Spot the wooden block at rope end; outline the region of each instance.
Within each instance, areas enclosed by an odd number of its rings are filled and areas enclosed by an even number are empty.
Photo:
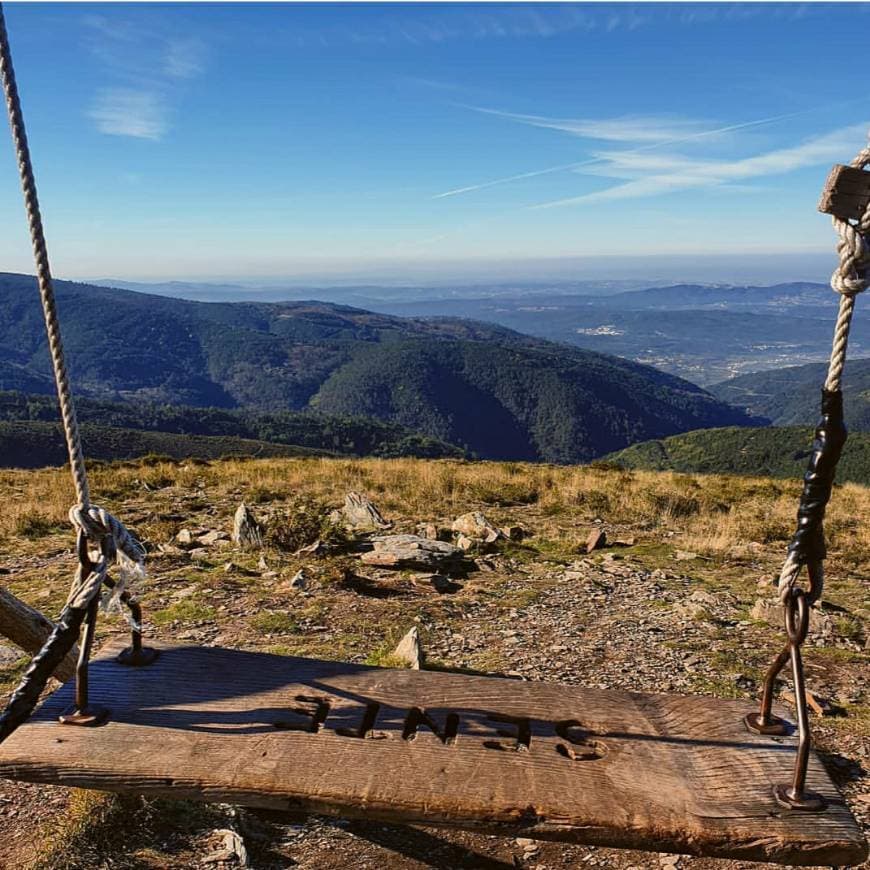
[[[818,207],[818,211],[838,217],[844,220],[860,220],[870,202],[870,172],[845,165],[835,165],[828,176]]]
[[[91,699],[110,708],[109,722],[95,729],[61,726],[56,717],[74,699],[72,682],[51,695],[36,714],[0,745],[0,776],[37,782],[365,818],[382,821],[450,826],[578,843],[805,865],[859,864],[868,854],[858,826],[816,756],[810,759],[807,786],[828,802],[819,814],[784,810],[773,800],[773,786],[790,780],[796,739],[752,734],[741,722],[750,704],[709,698],[616,692],[457,674],[386,669],[233,650],[165,645],[154,665],[139,669],[124,668],[113,660],[121,645],[92,662]]]

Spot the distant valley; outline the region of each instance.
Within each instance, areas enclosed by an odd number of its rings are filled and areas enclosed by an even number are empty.
[[[519,332],[641,362],[706,386],[749,372],[781,368],[826,359],[837,302],[836,296],[825,283],[794,282],[769,286],[746,286],[689,284],[667,285],[629,281],[509,283],[446,287],[402,287],[363,285],[339,288],[253,290],[234,285],[182,284],[157,285],[161,293],[173,293],[195,299],[246,298],[245,293],[276,300],[284,298],[318,298],[403,317],[459,317],[499,324]],[[870,355],[870,319],[859,306],[851,341],[853,355]],[[149,285],[130,285],[131,289],[146,290]]]
[[[76,390],[86,397],[114,402],[181,405],[266,412],[302,411],[335,417],[368,418],[400,427],[481,458],[581,462],[643,440],[701,428],[758,422],[685,380],[624,359],[527,336],[501,326],[456,318],[408,319],[322,302],[260,303],[202,303],[59,281],[58,302]],[[28,276],[0,275],[0,389],[50,394],[52,387],[35,282]]]

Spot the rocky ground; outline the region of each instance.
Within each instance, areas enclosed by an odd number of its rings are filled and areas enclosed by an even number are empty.
[[[111,508],[137,529],[149,546],[149,578],[139,585],[149,632],[160,637],[396,666],[395,645],[410,627],[417,627],[428,665],[606,688],[755,699],[761,675],[780,641],[769,585],[781,557],[783,540],[741,540],[732,547],[703,546],[694,519],[636,517],[626,523],[604,502],[560,510],[541,498],[507,506],[478,488],[445,496],[432,492],[429,511],[396,494],[375,499],[391,527],[339,531],[357,521],[321,513],[313,526],[299,520],[301,514],[340,507],[347,482],[360,483],[359,475],[314,482],[324,463],[310,469],[311,488],[323,502],[298,502],[299,492],[255,492],[244,470],[190,473],[197,487],[172,467],[127,474],[132,486],[118,493]],[[211,867],[392,868],[673,868],[729,870],[761,864],[572,846],[461,832],[310,817],[293,818],[229,807],[124,798],[0,781],[0,866],[191,868]],[[860,559],[833,548],[828,594],[814,621],[805,656],[809,686],[828,714],[813,717],[814,736],[825,764],[865,829],[870,828],[870,696],[867,643],[870,578]],[[21,525],[0,538],[0,583],[46,613],[58,612],[72,566],[68,531],[54,525],[33,536]],[[243,497],[262,526],[266,546],[242,549],[231,541],[234,511]],[[409,556],[406,537],[391,565],[391,541],[371,550],[371,537],[397,534],[446,539],[436,559],[421,542],[423,556]],[[0,643],[0,691],[10,690],[27,660]],[[114,616],[102,622],[100,642],[122,633],[124,623]],[[607,544],[585,553],[588,535],[604,530]],[[479,510],[490,523],[471,516],[452,529],[458,515]],[[13,478],[4,485],[26,488],[26,478]]]

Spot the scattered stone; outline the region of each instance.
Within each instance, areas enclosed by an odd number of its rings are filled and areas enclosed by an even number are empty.
[[[422,537],[431,540],[439,540],[441,536],[438,527],[433,523],[422,523],[417,526],[418,534]]]
[[[585,551],[587,554],[604,547],[607,540],[605,530],[597,528],[590,531],[585,544]]]
[[[237,546],[244,548],[257,548],[262,547],[262,530],[255,517],[243,501],[236,510],[234,517],[232,540]]]
[[[479,542],[463,534],[460,534],[457,539],[456,543],[459,548],[465,552],[469,552],[477,547]]]
[[[239,570],[239,566],[234,563],[234,562],[230,561],[224,564],[223,569],[225,573],[233,573]]]
[[[209,555],[208,549],[203,547],[198,547],[188,551],[188,554],[191,559],[195,561],[203,561],[207,559]]]
[[[364,495],[353,491],[346,494],[344,506],[339,513],[342,521],[355,530],[378,530],[390,528],[392,524],[383,517],[377,507]]]
[[[504,527],[499,530],[505,539],[518,542],[523,540],[530,535],[523,526],[519,525],[513,525]]]
[[[419,670],[422,666],[424,660],[424,656],[417,627],[413,626],[402,639],[393,651],[393,656],[397,659],[405,663],[412,669]]]
[[[457,534],[460,538],[464,537],[486,544],[492,544],[504,536],[502,532],[491,524],[481,512],[470,512],[457,518],[452,525],[452,531]]]
[[[202,546],[209,547],[221,543],[230,541],[230,536],[225,532],[218,530],[213,530],[197,538],[197,542]]]
[[[835,633],[833,620],[829,614],[817,606],[813,606],[810,611],[808,638],[814,644],[823,645],[833,639]],[[750,611],[750,616],[757,621],[765,622],[778,629],[783,628],[783,608],[778,598],[758,598]]]
[[[445,542],[431,540],[413,535],[393,535],[375,538],[372,542],[374,549],[361,555],[361,561],[366,564],[395,569],[414,568],[437,571],[460,566],[464,557],[464,552],[459,548]]]
[[[833,715],[838,711],[830,703],[827,699],[823,698],[807,687],[806,692],[807,705],[817,716],[829,716]],[[796,700],[793,691],[787,689],[783,689],[780,694],[781,698],[792,706],[796,706]]]
[[[685,619],[699,621],[706,621],[714,617],[716,610],[722,607],[723,602],[712,594],[703,590],[695,590],[686,601],[677,603],[674,607],[674,614]]]
[[[186,550],[172,544],[157,544],[157,550],[158,552],[165,555],[182,555],[186,553]]]
[[[492,573],[497,570],[497,566],[490,559],[482,558],[476,558],[475,563],[476,567],[481,571],[487,573]]]
[[[321,540],[319,538],[310,544],[305,546],[294,552],[293,556],[318,555],[324,553],[327,549]]]
[[[23,657],[24,653],[14,647],[0,643],[0,667],[4,667],[12,665],[19,661]]]
[[[687,561],[694,560],[699,558],[699,554],[692,552],[688,551],[676,550],[674,554],[674,559],[677,561]]]
[[[246,868],[250,867],[248,855],[244,842],[238,833],[230,829],[221,829],[213,832],[213,837],[219,838],[219,848],[201,860],[206,864],[215,864],[232,862],[236,866],[240,868]]]
[[[185,528],[180,530],[176,535],[175,538],[176,543],[183,545],[191,545],[193,542],[193,536],[190,530]]]
[[[304,590],[307,585],[307,577],[303,569],[301,569],[289,580],[289,588],[293,589]]]

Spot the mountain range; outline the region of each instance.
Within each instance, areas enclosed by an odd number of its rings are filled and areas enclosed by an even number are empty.
[[[267,412],[308,411],[345,417],[367,417],[398,425],[483,458],[582,462],[636,442],[694,429],[727,425],[753,425],[756,421],[686,380],[628,360],[524,335],[505,327],[455,318],[403,318],[322,302],[256,303],[203,303],[58,280],[56,290],[74,386],[84,396],[116,402],[182,405]],[[47,393],[52,390],[41,312],[33,277],[5,274],[0,275],[0,389]]]

